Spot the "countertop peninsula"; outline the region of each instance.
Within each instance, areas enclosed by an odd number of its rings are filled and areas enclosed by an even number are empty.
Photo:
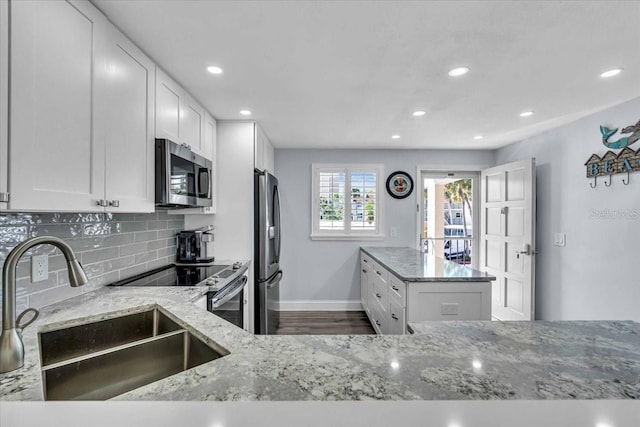
[[[410,282],[489,282],[497,279],[485,273],[457,263],[424,253],[418,250],[406,247],[361,247],[360,249],[372,257],[376,261],[403,281]]]
[[[202,288],[104,288],[42,308],[40,319],[24,330],[25,352],[25,367],[0,376],[0,401],[43,400],[37,332],[60,326],[70,326],[139,310],[144,307],[159,306],[179,319],[206,341],[214,341],[230,351],[229,355],[118,396],[114,400],[252,401],[341,400],[472,400],[499,399],[640,399],[640,324],[631,321],[555,322],[523,322],[518,324],[489,322],[425,322],[410,325],[416,335],[394,336],[254,336],[192,304],[207,290]]]

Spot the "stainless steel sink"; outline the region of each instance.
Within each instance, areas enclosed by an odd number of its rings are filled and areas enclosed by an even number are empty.
[[[43,383],[45,400],[104,400],[167,377],[229,354],[227,350],[216,344],[207,344],[159,308],[62,329],[39,333]]]

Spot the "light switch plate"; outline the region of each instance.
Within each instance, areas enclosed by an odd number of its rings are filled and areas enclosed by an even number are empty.
[[[554,238],[554,244],[555,246],[564,247],[566,243],[566,237],[565,233],[555,233]]]
[[[48,278],[48,255],[39,255],[31,257],[31,282],[33,283],[43,281]]]
[[[397,237],[397,228],[395,227],[390,227],[390,237]]]

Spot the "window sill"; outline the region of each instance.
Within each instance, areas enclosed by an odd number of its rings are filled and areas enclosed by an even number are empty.
[[[328,240],[339,241],[381,241],[386,237],[382,234],[369,234],[365,235],[351,234],[311,234],[310,236],[311,240],[330,241]]]

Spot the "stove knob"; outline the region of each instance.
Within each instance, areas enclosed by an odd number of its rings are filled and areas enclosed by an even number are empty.
[[[218,283],[218,278],[210,278],[206,280],[206,284],[210,286],[214,285]]]
[[[239,262],[235,262],[232,267],[234,271],[235,270],[236,270],[240,268],[241,267],[241,263]]]

